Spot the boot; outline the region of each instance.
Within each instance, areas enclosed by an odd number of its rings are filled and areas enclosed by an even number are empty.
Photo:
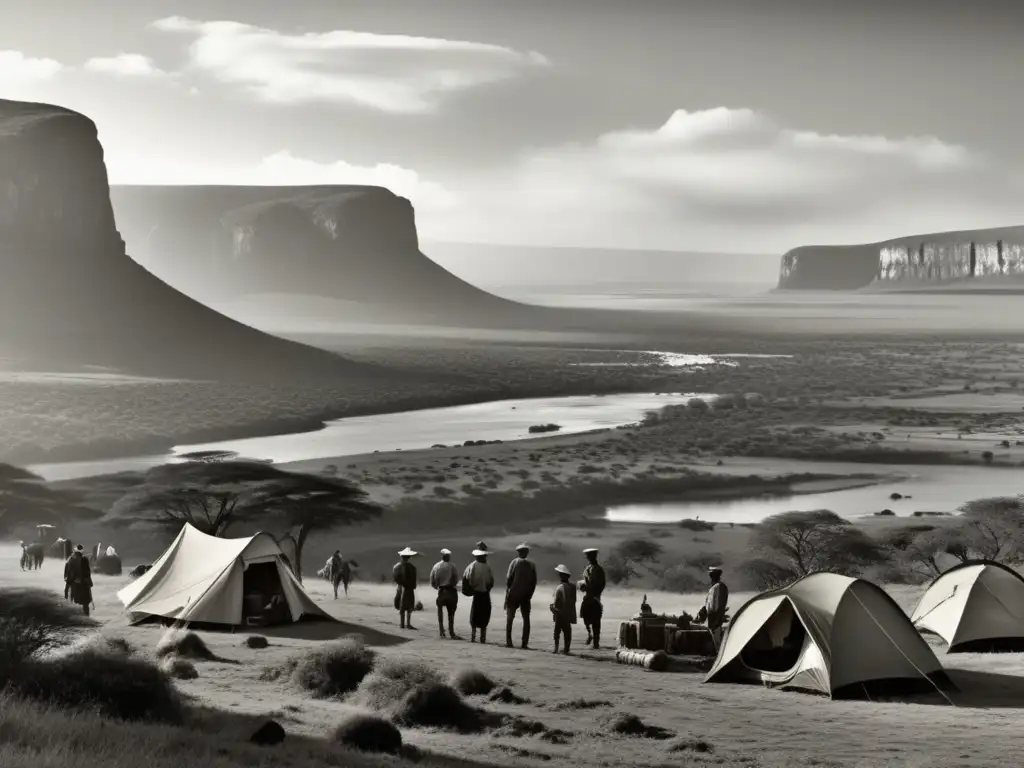
[[[471,631],[471,643],[476,643],[477,641],[477,632],[476,628],[472,628]]]
[[[481,628],[480,631],[480,644],[486,644],[487,640],[486,639],[486,635],[487,631],[485,628]]]
[[[597,651],[600,647],[600,624],[594,625],[593,632],[593,639],[592,648]]]
[[[506,626],[506,648],[513,648],[512,634],[514,617],[510,612],[507,617]]]

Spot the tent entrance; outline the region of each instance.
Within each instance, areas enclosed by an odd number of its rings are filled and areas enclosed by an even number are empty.
[[[808,636],[806,629],[793,608],[789,599],[783,601],[772,615],[746,645],[740,655],[742,663],[747,667],[758,672],[773,673],[783,673],[788,672],[796,667],[803,653]]]
[[[243,587],[242,624],[250,626],[270,626],[292,622],[292,616],[278,570],[276,559],[269,562],[261,562],[249,563],[244,570]]]

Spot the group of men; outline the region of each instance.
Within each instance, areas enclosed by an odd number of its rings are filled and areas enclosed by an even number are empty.
[[[460,575],[451,559],[451,550],[440,550],[441,558],[430,571],[429,584],[437,593],[436,601],[439,635],[457,639],[454,622],[460,592],[471,599],[469,618],[472,642],[486,643],[492,608],[491,592],[496,580],[487,558],[493,553],[484,542],[478,542],[471,554],[474,559]],[[597,558],[599,549],[591,548],[582,550],[588,561],[581,580],[573,584],[571,571],[561,563],[554,569],[560,580],[549,605],[554,625],[554,652],[570,653],[573,625],[581,618],[588,633],[586,644],[597,650],[600,646],[600,628],[603,611],[601,597],[606,585],[605,573]],[[506,647],[513,648],[513,625],[517,613],[522,619],[521,648],[529,649],[532,603],[538,582],[536,564],[529,558],[530,546],[523,543],[516,547],[517,557],[510,562],[506,575],[504,609],[506,616]],[[416,607],[415,592],[418,585],[417,569],[411,560],[420,554],[407,547],[398,553],[401,559],[394,567],[393,576],[396,586],[395,607],[399,614],[401,628],[413,629],[412,614]],[[577,589],[584,594],[577,618]]]

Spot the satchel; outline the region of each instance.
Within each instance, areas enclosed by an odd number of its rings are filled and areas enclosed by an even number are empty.
[[[394,599],[394,606],[395,610],[400,610],[401,603],[402,589],[401,587],[397,587]]]
[[[462,594],[467,597],[472,597],[474,593],[472,586],[468,578],[463,577],[461,587]]]

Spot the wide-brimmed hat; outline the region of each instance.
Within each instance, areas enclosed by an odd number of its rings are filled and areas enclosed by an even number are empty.
[[[519,552],[520,551],[527,550],[531,549],[529,545],[525,543],[521,543],[515,547],[515,551]]]
[[[471,554],[475,557],[489,555],[490,552],[486,544],[482,541],[476,543],[476,545]]]
[[[416,556],[418,553],[410,548],[406,547],[397,554],[403,557],[407,557]]]
[[[723,569],[719,566],[709,566],[708,569],[708,573],[722,573]]]
[[[569,576],[571,576],[570,570],[563,564],[558,564],[554,570],[559,573]]]
[[[583,550],[582,550],[584,554],[595,553],[596,553],[600,550],[597,548],[587,548]]]
[[[452,554],[450,550],[446,548],[442,548],[440,551],[441,556],[442,555],[450,555]]]

